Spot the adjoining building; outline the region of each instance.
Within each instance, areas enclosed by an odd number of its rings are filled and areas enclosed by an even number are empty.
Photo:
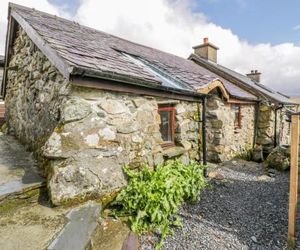
[[[115,191],[127,184],[121,167],[126,164],[136,169],[145,164],[151,166],[161,164],[164,160],[176,157],[185,163],[192,160],[205,161],[206,154],[212,160],[221,161],[256,143],[257,106],[261,101],[255,91],[251,91],[200,65],[194,58],[186,59],[110,35],[49,14],[15,4],[10,4],[8,30],[6,46],[5,67],[2,95],[5,99],[8,132],[14,135],[34,152],[47,176],[49,193],[54,204],[60,204],[71,199],[81,199],[96,198]],[[206,143],[207,138],[208,150],[206,151]]]
[[[261,84],[260,81],[261,73],[256,70],[251,70],[249,74],[244,75],[225,67],[217,63],[217,52],[218,48],[214,45],[208,42],[208,38],[204,38],[203,44],[194,47],[194,53],[189,56],[189,59],[194,61],[201,67],[209,71],[209,74],[213,73],[226,85],[227,81],[241,88],[257,97],[255,107],[251,110],[255,109],[255,118],[250,121],[244,119],[251,116],[246,110],[250,106],[243,103],[232,105],[232,109],[236,110],[236,127],[243,126],[247,126],[250,134],[252,135],[253,127],[255,131],[253,143],[250,148],[254,145],[261,147],[265,156],[269,154],[276,145],[289,144],[290,140],[290,124],[288,120],[286,109],[296,109],[298,105],[294,100],[287,96]],[[227,128],[225,124],[221,134],[217,132],[217,143],[212,143],[214,148],[220,145],[231,144],[231,139],[244,140],[238,130],[235,130],[233,135],[228,136],[228,132],[232,132],[232,129]],[[225,118],[223,112],[218,112],[219,116],[216,116],[213,122],[220,121],[219,123],[227,123]],[[210,100],[214,100],[217,111],[225,104],[221,102],[217,103],[214,96]],[[216,130],[212,128],[210,132],[214,134]],[[224,154],[216,154],[220,157],[224,157]],[[234,147],[233,151],[237,151]]]

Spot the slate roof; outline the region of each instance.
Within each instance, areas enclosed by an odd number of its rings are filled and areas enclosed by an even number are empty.
[[[264,98],[269,99],[276,102],[284,104],[295,104],[295,103],[290,97],[285,95],[259,83],[251,79],[245,75],[239,73],[235,71],[225,67],[221,65],[204,59],[199,56],[193,54],[188,58],[198,62],[202,65],[206,66],[217,74],[219,74],[216,72],[220,71],[231,77],[235,78],[236,79],[243,85],[249,88],[251,88],[255,91],[260,93],[260,95],[266,97]],[[220,77],[218,78],[222,79],[224,78]]]
[[[175,80],[181,82],[190,86],[190,90],[194,92],[198,89],[219,78],[217,75],[198,66],[195,62],[152,48],[131,42],[127,40],[96,30],[62,18],[29,8],[14,4],[10,4],[10,11],[15,18],[14,13],[19,16],[18,23],[22,19],[45,41],[66,64],[71,75],[82,75],[117,80],[122,80],[131,81],[132,83],[139,82],[153,86],[161,85],[163,81],[158,75],[153,74],[151,70],[131,60],[121,52],[123,52],[145,62],[166,75]],[[230,95],[238,98],[256,100],[255,96],[223,79],[221,80]]]

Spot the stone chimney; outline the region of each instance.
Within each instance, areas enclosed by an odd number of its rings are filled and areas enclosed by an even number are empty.
[[[199,45],[193,47],[194,51],[194,55],[195,54],[206,60],[211,61],[217,63],[217,51],[219,48],[214,45],[210,43],[209,44],[208,38],[204,38],[203,40],[203,44]]]
[[[257,70],[251,70],[251,73],[246,74],[246,76],[252,80],[257,81],[255,82],[260,82],[260,77],[261,73]]]

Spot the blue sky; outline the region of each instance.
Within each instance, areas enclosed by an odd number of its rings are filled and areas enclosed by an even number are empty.
[[[193,6],[193,11],[202,13],[207,17],[208,21],[212,22],[225,28],[230,29],[242,39],[254,44],[261,43],[267,43],[276,44],[288,42],[292,42],[297,45],[300,45],[300,0],[195,0]],[[49,2],[58,5],[65,6],[68,12],[75,14],[81,0],[49,0]]]
[[[300,46],[300,0],[217,0],[197,0],[194,7],[194,11],[199,11],[205,14],[210,21],[223,27],[224,28],[229,28],[242,39],[245,39],[252,43],[270,43],[275,44],[287,42],[293,42]]]

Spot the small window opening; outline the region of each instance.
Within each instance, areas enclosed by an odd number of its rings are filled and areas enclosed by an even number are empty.
[[[242,126],[242,118],[241,109],[241,105],[237,104],[233,104],[232,107],[234,111],[234,125],[235,129],[240,129]]]
[[[171,106],[160,106],[158,110],[160,116],[161,122],[160,126],[160,130],[163,142],[163,144],[162,146],[166,147],[175,145],[175,107]]]

